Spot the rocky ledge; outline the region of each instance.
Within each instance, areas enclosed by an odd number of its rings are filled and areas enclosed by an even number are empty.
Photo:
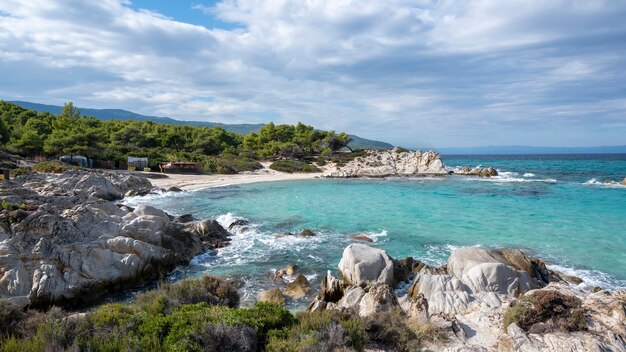
[[[609,292],[600,290],[594,293],[584,292],[567,282],[577,280],[547,269],[541,260],[529,257],[519,250],[499,250],[474,247],[453,250],[445,266],[435,268],[410,258],[395,260],[384,251],[361,244],[352,244],[345,249],[339,265],[340,279],[329,272],[322,283],[320,292],[309,305],[309,311],[328,310],[341,310],[364,316],[392,309],[401,309],[417,323],[446,331],[447,340],[430,347],[434,350],[462,351],[626,351],[626,291]],[[410,284],[407,294],[400,295],[396,287]]]
[[[449,173],[445,168],[440,156],[437,152],[433,151],[424,152],[420,151],[413,152],[404,150],[400,148],[395,148],[391,150],[369,150],[365,156],[358,157],[348,162],[343,166],[334,171],[324,174],[325,177],[341,178],[364,177],[414,176],[427,175],[446,175]]]
[[[147,179],[130,175],[117,175],[78,171],[69,171],[60,175],[31,174],[0,182],[0,200],[2,204],[0,215],[0,298],[9,300],[21,306],[43,306],[91,301],[108,292],[139,284],[163,275],[178,265],[187,263],[195,255],[227,244],[229,233],[216,222],[211,220],[191,222],[189,216],[176,219],[160,210],[149,206],[140,206],[135,209],[111,202],[124,197],[149,193],[153,188]]]

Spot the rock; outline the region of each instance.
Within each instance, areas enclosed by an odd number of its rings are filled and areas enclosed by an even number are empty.
[[[59,175],[33,174],[0,183],[0,197],[11,197],[30,205],[24,213],[16,214],[15,223],[8,227],[0,220],[0,298],[35,307],[40,306],[87,303],[108,292],[143,283],[163,275],[179,265],[188,263],[193,257],[212,248],[213,240],[229,234],[224,230],[214,230],[206,224],[191,223],[184,225],[172,221],[165,212],[150,206],[140,206],[135,209],[117,205],[108,200],[149,191],[152,187],[148,180],[134,176],[78,171],[72,171]],[[201,236],[208,237],[206,242],[201,241]]]
[[[193,215],[191,214],[185,214],[175,218],[174,221],[180,223],[188,223],[193,221],[194,219]]]
[[[321,287],[320,294],[319,292],[320,299],[326,302],[337,302],[343,297],[344,293],[344,284],[338,279],[331,275],[329,270],[327,274],[322,282]]]
[[[363,317],[369,316],[375,313],[387,311],[393,307],[399,306],[398,301],[393,289],[389,285],[377,283],[368,286],[368,291],[361,297],[359,304],[359,315]]]
[[[469,287],[457,278],[449,275],[444,275],[425,273],[420,273],[416,278],[409,290],[408,295],[411,298],[417,298],[421,295],[427,300],[430,314],[441,314],[452,315],[461,313],[468,310],[471,303],[475,300]]]
[[[465,166],[456,168],[453,172],[454,174],[470,176],[486,177],[486,178],[495,176],[499,176],[497,170],[491,167],[483,168],[478,167],[472,168]]]
[[[170,187],[165,191],[170,192],[182,192],[183,190],[177,187],[173,186],[171,187]]]
[[[189,230],[197,234],[202,241],[216,248],[220,248],[228,244],[230,240],[230,233],[223,228],[216,220],[205,220],[196,223],[188,224],[187,227]]]
[[[362,244],[355,243],[350,245],[345,248],[339,264],[339,271],[346,283],[350,285],[360,285],[366,283],[382,283],[390,285],[393,284],[394,276],[394,266],[392,260],[385,251]]]
[[[430,323],[430,318],[428,310],[428,301],[423,294],[417,294],[412,297],[408,297],[403,308],[409,317],[413,318],[420,324],[424,325]]]
[[[248,220],[242,219],[238,219],[233,222],[228,226],[228,230],[231,231],[238,228],[242,229],[243,227],[245,230],[245,226],[249,225],[250,222]]]
[[[365,234],[353,234],[355,235],[351,235],[350,238],[356,240],[366,242],[374,242],[372,238]]]
[[[621,181],[619,182],[622,186],[626,186],[626,177]]]
[[[448,173],[444,166],[439,154],[433,151],[422,152],[418,151],[414,152],[403,150],[399,148],[395,148],[391,150],[369,150],[365,156],[356,158],[350,161],[343,166],[332,172],[324,174],[325,177],[347,178],[352,177],[377,177],[400,176],[433,175],[447,175]]]
[[[299,235],[301,237],[314,237],[315,235],[316,234],[312,231],[308,229],[304,229]]]
[[[364,289],[359,286],[351,286],[345,289],[345,293],[337,303],[338,307],[341,308],[350,309],[357,313],[360,311],[360,303],[363,297],[365,296],[366,292]]]
[[[556,271],[552,270],[548,270],[551,280],[552,281],[556,278],[562,281],[565,281],[573,284],[576,285],[583,283],[583,281],[581,278]]]
[[[447,267],[448,272],[453,276],[463,281],[470,289],[473,293],[484,292],[494,292],[514,297],[531,289],[537,287],[536,282],[534,282],[528,272],[514,268],[499,251],[495,250],[476,247],[467,247],[454,250],[451,254],[448,260]]]
[[[274,276],[274,279],[277,280],[282,281],[283,277],[288,276],[294,276],[297,270],[297,266],[293,264],[289,264],[285,268],[277,270]]]
[[[285,300],[281,292],[278,288],[274,288],[274,289],[263,291],[259,293],[257,302],[262,302],[273,303],[281,306],[285,304]]]
[[[298,274],[293,282],[289,283],[284,290],[284,294],[290,296],[294,298],[302,298],[306,296],[311,289],[309,282],[304,275]]]
[[[393,260],[394,268],[394,284],[397,284],[401,282],[408,282],[413,276],[413,268],[416,263],[412,257],[408,257],[400,260]]]

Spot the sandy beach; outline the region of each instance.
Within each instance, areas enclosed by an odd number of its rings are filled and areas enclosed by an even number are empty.
[[[315,173],[295,173],[291,174],[277,171],[268,168],[270,163],[262,163],[264,168],[254,172],[228,175],[224,174],[217,174],[207,175],[201,174],[197,175],[181,174],[161,174],[168,177],[160,178],[149,178],[153,185],[159,187],[166,189],[172,187],[177,187],[183,190],[189,191],[222,186],[263,182],[310,179],[318,178],[322,176],[323,172]]]

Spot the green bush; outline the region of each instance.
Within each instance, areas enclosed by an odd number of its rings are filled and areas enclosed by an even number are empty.
[[[220,156],[222,157],[204,157],[200,159],[201,167],[203,172],[218,174],[235,174],[247,171],[255,171],[264,167],[257,161],[250,158],[240,157]]]
[[[0,300],[0,336],[5,336],[13,332],[15,328],[22,319],[23,317],[23,313],[21,309],[16,305],[5,300]]]
[[[270,336],[266,349],[268,351],[282,352],[317,351],[334,351],[339,348],[343,347],[350,350],[362,351],[367,341],[367,336],[358,318],[354,318],[350,315],[339,311],[322,311],[311,313],[299,313],[297,316],[297,323],[291,327],[271,332]]]
[[[272,163],[269,168],[277,171],[289,173],[303,173],[320,172],[320,170],[315,166],[305,162],[296,160],[280,160]]]

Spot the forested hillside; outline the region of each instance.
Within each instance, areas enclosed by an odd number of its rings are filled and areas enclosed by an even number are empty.
[[[128,121],[112,120],[104,121],[84,116],[70,103],[66,103],[59,115],[29,110],[8,102],[0,101],[0,144],[10,152],[26,157],[43,156],[54,158],[64,155],[82,155],[93,159],[110,161],[125,160],[128,156],[149,157],[151,168],[155,168],[159,162],[171,160],[200,162],[205,172],[230,173],[258,168],[260,159],[304,159],[313,156],[329,154],[346,146],[350,141],[348,134],[320,131],[301,123],[294,125],[277,125],[270,123],[262,127],[259,132],[242,135],[229,132],[220,127],[211,128],[163,124],[150,121]]]

